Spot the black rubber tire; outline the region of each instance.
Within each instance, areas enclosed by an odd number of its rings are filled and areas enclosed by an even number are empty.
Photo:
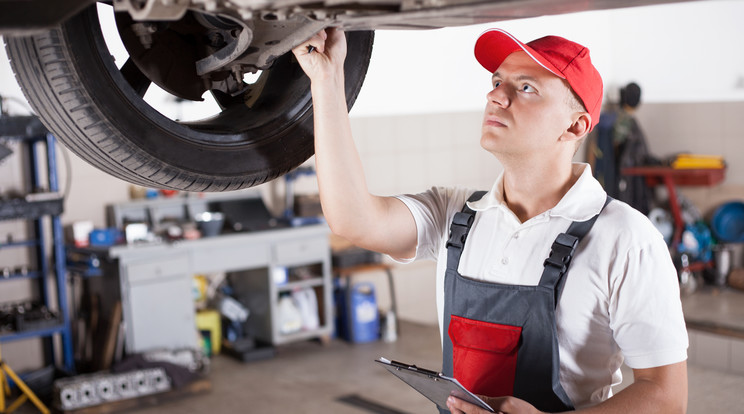
[[[313,122],[309,81],[290,53],[278,59],[270,70],[270,77],[256,104],[246,113],[246,106],[223,111],[222,125],[178,123],[163,116],[141,99],[123,78],[105,46],[94,5],[63,24],[42,34],[26,37],[6,38],[6,49],[17,79],[29,102],[50,131],[74,153],[96,167],[116,177],[142,186],[190,191],[230,191],[261,184],[286,173],[301,164],[313,154]],[[347,104],[351,107],[363,83],[372,50],[374,32],[348,32],[348,56],[345,63]]]

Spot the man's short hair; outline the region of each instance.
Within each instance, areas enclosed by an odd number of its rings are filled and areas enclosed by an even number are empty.
[[[566,102],[573,111],[580,112],[588,112],[585,106],[580,98],[576,93],[571,87],[566,80],[563,80],[564,85],[565,85],[569,92],[567,95]]]
[[[572,111],[579,112],[588,112],[585,106],[581,100],[575,92],[570,86],[567,81],[563,80],[563,82],[567,89],[568,93],[566,94],[566,98],[565,102]],[[579,150],[588,133],[576,142],[574,153],[574,156]]]

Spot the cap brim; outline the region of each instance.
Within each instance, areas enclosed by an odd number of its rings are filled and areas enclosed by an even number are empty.
[[[522,50],[537,63],[555,75],[563,79],[567,78],[559,70],[540,54],[529,46],[523,43],[508,33],[500,29],[490,29],[480,35],[476,42],[474,51],[477,61],[489,72],[494,73],[507,57],[514,52]]]

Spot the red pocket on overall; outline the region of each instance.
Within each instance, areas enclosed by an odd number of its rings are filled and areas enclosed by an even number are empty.
[[[474,320],[452,315],[448,329],[448,333],[453,345],[453,367],[454,377],[464,386],[473,393],[492,397],[513,395],[515,373],[516,369],[518,347],[522,329],[523,328]]]

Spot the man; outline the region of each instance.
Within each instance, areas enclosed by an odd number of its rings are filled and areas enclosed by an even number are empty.
[[[644,176],[626,176],[621,173],[623,168],[659,164],[649,153],[645,136],[634,115],[640,102],[641,94],[641,89],[638,84],[631,82],[619,90],[620,100],[616,109],[613,104],[610,109],[603,111],[601,119],[597,126],[593,141],[588,144],[587,158],[593,166],[594,175],[603,186],[609,195],[627,203],[647,216],[650,210],[653,197],[651,189],[646,185]]]
[[[315,121],[316,166],[323,212],[333,232],[362,247],[387,254],[403,262],[424,258],[437,258],[437,303],[444,350],[443,369],[486,400],[499,413],[530,413],[578,409],[598,413],[644,413],[685,412],[687,396],[686,361],[687,338],[679,300],[676,274],[661,236],[646,218],[625,204],[608,198],[585,164],[571,164],[579,143],[597,122],[602,95],[601,80],[584,47],[553,35],[524,44],[502,30],[485,31],[476,44],[476,58],[492,74],[493,88],[488,94],[480,144],[500,161],[505,170],[487,194],[471,196],[470,190],[434,188],[417,196],[381,197],[369,193],[351,134],[344,94],[343,62],[346,44],[342,31],[331,29],[321,32],[292,51],[311,80]],[[611,385],[618,383],[623,360],[634,370],[634,383],[612,397]],[[452,397],[447,403],[451,412],[476,413],[481,409]]]
[[[641,91],[640,86],[632,82],[620,89],[620,111],[617,116],[613,130],[613,144],[615,148],[616,163],[618,170],[619,181],[618,190],[618,199],[624,201],[644,214],[649,213],[653,196],[651,189],[645,182],[645,177],[639,176],[625,176],[622,172],[622,168],[651,165],[655,163],[648,150],[645,136],[635,116],[636,109],[640,103]]]

